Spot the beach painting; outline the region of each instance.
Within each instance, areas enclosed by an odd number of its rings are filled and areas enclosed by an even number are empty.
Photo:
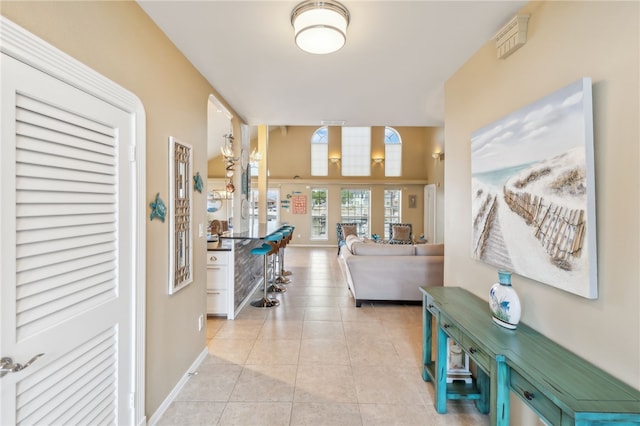
[[[595,205],[595,179],[593,155],[593,124],[591,78],[583,78],[497,121],[474,132],[471,137],[472,199],[472,258],[587,298],[598,298]]]

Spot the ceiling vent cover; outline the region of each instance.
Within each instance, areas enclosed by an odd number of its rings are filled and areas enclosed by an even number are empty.
[[[528,22],[530,15],[517,15],[508,22],[494,37],[496,42],[497,56],[500,59],[504,59],[513,53],[527,42],[527,32]]]

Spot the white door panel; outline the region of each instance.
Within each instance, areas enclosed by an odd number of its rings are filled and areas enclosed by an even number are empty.
[[[127,424],[133,419],[129,398],[134,390],[131,331],[133,323],[132,282],[133,271],[131,210],[133,201],[130,150],[133,140],[131,115],[105,102],[3,54],[1,79],[0,214],[0,355],[24,363],[38,353],[46,354],[23,371],[5,374],[0,380],[0,424]]]

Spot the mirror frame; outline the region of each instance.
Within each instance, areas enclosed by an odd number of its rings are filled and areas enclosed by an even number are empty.
[[[191,146],[178,141],[173,137],[169,137],[169,195],[168,199],[169,207],[169,274],[168,293],[172,294],[185,287],[193,281],[193,244],[192,225],[193,199],[190,185],[192,173],[192,160],[193,152]]]

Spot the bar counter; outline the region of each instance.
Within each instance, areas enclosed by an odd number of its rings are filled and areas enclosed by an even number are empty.
[[[247,231],[239,232],[231,230],[220,235],[217,242],[207,242],[207,251],[230,251],[230,266],[233,265],[233,281],[228,284],[228,290],[230,295],[227,318],[234,319],[241,309],[248,303],[258,287],[263,284],[263,257],[250,254],[251,249],[262,246],[265,242],[264,237],[278,230],[281,226],[279,222],[268,222],[270,223],[256,224]]]
[[[264,239],[268,235],[276,231],[281,227],[281,223],[276,221],[272,221],[267,223],[257,223],[253,224],[248,231],[238,232],[232,229],[226,232],[221,235],[222,238],[237,239]]]

